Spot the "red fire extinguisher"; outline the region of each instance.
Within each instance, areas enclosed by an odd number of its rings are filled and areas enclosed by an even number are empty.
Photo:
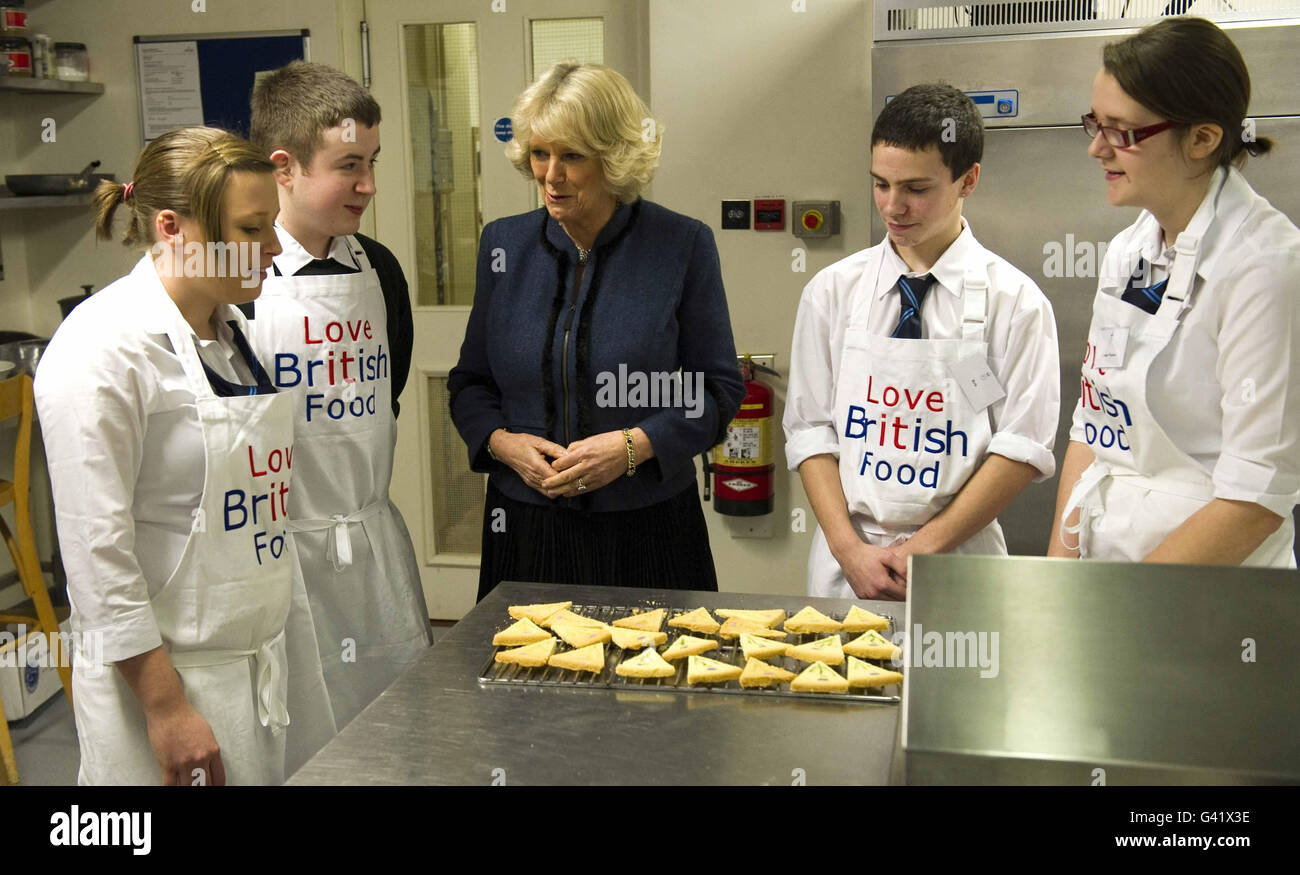
[[[709,498],[708,471],[713,472],[716,494],[713,499],[717,512],[734,516],[756,516],[772,513],[774,505],[774,465],[772,455],[773,390],[754,376],[755,369],[770,370],[754,363],[747,354],[740,365],[746,392],[739,411],[728,427],[724,442],[713,448],[711,464],[706,458],[705,500]]]

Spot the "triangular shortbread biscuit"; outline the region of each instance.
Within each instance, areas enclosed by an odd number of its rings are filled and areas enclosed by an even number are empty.
[[[786,631],[799,634],[814,633],[829,633],[838,631],[842,628],[842,624],[809,606],[807,606],[785,621],[783,627]]]
[[[556,654],[550,657],[548,664],[559,668],[598,673],[604,669],[605,663],[603,643],[596,643],[581,648]]]
[[[734,639],[743,634],[748,634],[756,637],[771,638],[784,638],[788,636],[785,632],[739,618],[733,617],[727,619],[718,630],[718,634],[725,639]]]
[[[610,631],[613,643],[617,647],[627,650],[633,649],[637,650],[662,644],[667,640],[667,633],[659,631],[646,631],[627,628],[611,627]]]
[[[660,631],[666,611],[662,608],[617,619],[611,624],[616,627],[653,632]]]
[[[710,639],[703,639],[688,635],[681,635],[662,654],[666,660],[674,660],[702,653],[719,647],[718,643]]]
[[[888,630],[890,623],[889,619],[854,605],[850,608],[842,622],[842,629],[847,632],[860,633],[872,629],[883,631]]]
[[[591,625],[562,621],[552,622],[551,628],[560,638],[573,647],[582,648],[595,643],[608,641],[611,637],[610,627],[602,625]]]
[[[798,692],[847,692],[849,688],[848,681],[824,663],[815,661],[790,683],[790,690]]]
[[[740,645],[746,658],[765,659],[784,654],[790,645],[777,641],[773,641],[747,633],[742,633],[739,637]]]
[[[698,655],[689,656],[687,682],[691,684],[723,682],[739,678],[743,672],[740,667]]]
[[[510,616],[515,619],[522,619],[526,617],[539,625],[546,625],[546,620],[558,612],[567,609],[572,605],[572,601],[565,601],[555,603],[509,606],[508,611]]]
[[[689,612],[677,616],[668,621],[668,625],[672,627],[683,628],[706,634],[715,634],[721,626],[709,613],[705,608],[701,607]]]
[[[791,646],[786,651],[785,656],[808,662],[822,662],[828,665],[839,665],[843,663],[845,658],[839,637],[833,635],[803,645]]]
[[[545,622],[539,624],[548,627],[552,627],[557,622],[561,622],[580,625],[597,626],[605,626],[605,624],[598,620],[580,615],[565,608],[548,617]]]
[[[848,661],[848,682],[851,687],[881,687],[889,685],[903,683],[904,676],[898,672],[888,670],[849,656]]]
[[[781,609],[759,610],[725,609],[717,609],[714,613],[724,618],[735,618],[768,627],[772,627],[786,619],[786,612]]]
[[[869,630],[863,634],[843,645],[844,652],[860,658],[877,659],[890,659],[897,655],[901,656],[901,649],[875,630]]]
[[[638,678],[661,677],[671,677],[675,675],[677,670],[675,666],[664,660],[653,647],[647,647],[642,653],[624,660],[616,668],[616,673],[621,676]]]
[[[495,663],[518,664],[522,666],[535,667],[546,665],[549,659],[553,653],[557,643],[556,639],[548,635],[547,639],[524,646],[500,651],[494,657]]]
[[[534,643],[552,637],[550,633],[540,627],[528,617],[524,617],[505,629],[495,634],[492,642],[494,646],[516,646]]]
[[[740,678],[741,687],[765,687],[790,681],[796,677],[795,673],[762,661],[756,658],[749,657]]]

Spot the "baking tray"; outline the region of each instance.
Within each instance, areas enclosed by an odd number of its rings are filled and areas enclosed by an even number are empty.
[[[677,675],[663,678],[627,678],[616,674],[615,667],[632,653],[616,647],[611,640],[605,647],[606,660],[604,668],[599,674],[547,666],[533,668],[495,662],[496,653],[508,647],[495,647],[478,675],[481,684],[624,690],[651,690],[680,693],[769,697],[872,703],[898,704],[901,696],[884,694],[883,690],[898,689],[900,685],[881,688],[851,688],[848,693],[816,693],[791,691],[785,683],[773,688],[742,688],[737,680],[714,684],[690,685],[686,681],[688,659],[677,660]],[[738,639],[728,640],[666,625],[674,616],[697,607],[659,603],[646,603],[633,606],[571,605],[571,611],[608,624],[633,613],[665,608],[666,614],[662,628],[669,636],[662,648],[669,647],[681,633],[719,641],[719,648],[706,652],[705,656],[743,668],[746,661]],[[764,660],[799,674],[809,663],[786,657]],[[789,634],[783,643],[801,644],[829,636],[823,633]],[[895,618],[888,614],[879,614],[890,620],[890,629],[884,633],[889,638],[895,630]],[[837,632],[842,644],[861,633]],[[516,621],[508,616],[493,632],[502,630]],[[574,649],[560,639],[556,653]],[[888,660],[864,660],[889,669]],[[844,611],[827,615],[843,621]],[[831,667],[844,675],[844,665]],[[874,694],[865,691],[872,689],[882,691]],[[708,608],[711,616],[716,616],[713,608]]]

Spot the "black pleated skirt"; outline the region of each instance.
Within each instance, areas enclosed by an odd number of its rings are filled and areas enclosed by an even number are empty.
[[[511,581],[687,590],[717,591],[717,580],[705,519],[695,483],[673,497],[648,507],[627,511],[591,512],[519,502],[504,495],[488,481],[482,537],[482,555],[478,600],[482,600],[501,580]]]

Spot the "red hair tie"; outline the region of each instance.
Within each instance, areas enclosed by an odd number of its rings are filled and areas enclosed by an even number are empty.
[[[124,201],[130,198],[134,187],[134,183],[135,182],[131,181],[125,184],[122,197]]]

